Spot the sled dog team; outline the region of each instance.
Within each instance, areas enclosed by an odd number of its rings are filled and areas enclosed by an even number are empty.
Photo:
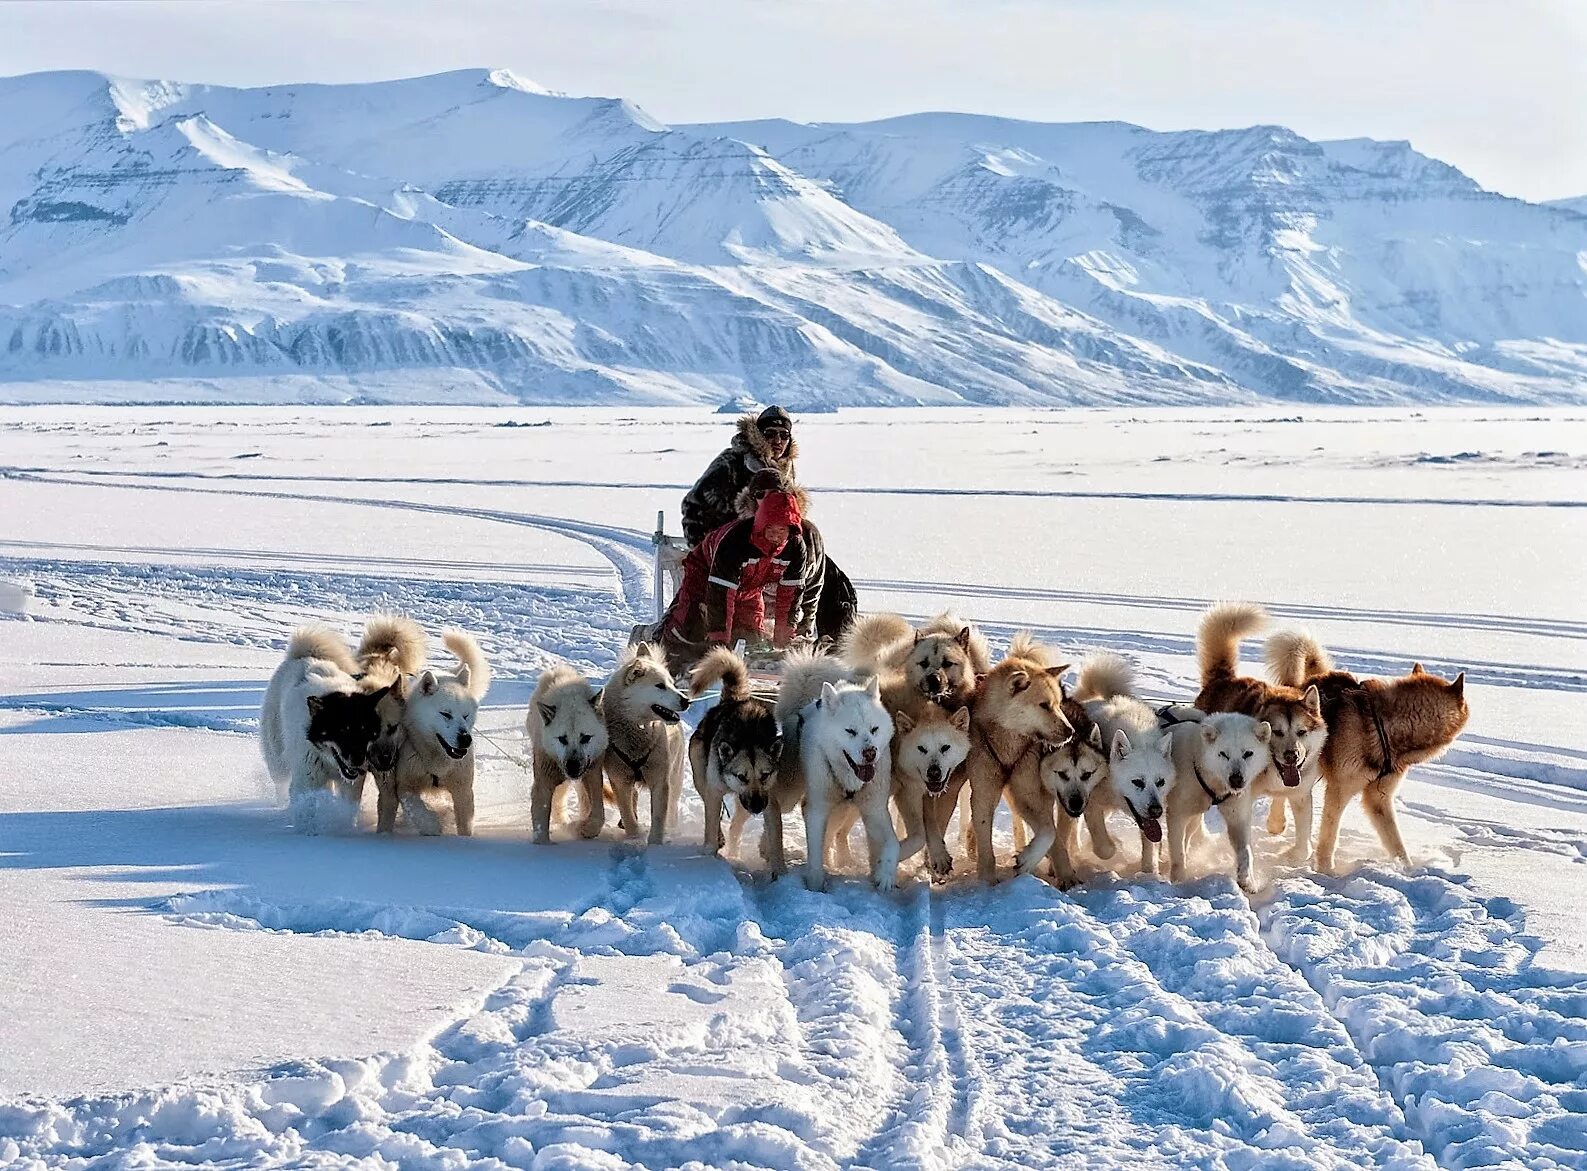
[[[1018,875],[1044,871],[1059,886],[1073,885],[1082,819],[1094,854],[1105,862],[1117,853],[1108,814],[1137,828],[1142,871],[1155,874],[1166,837],[1168,877],[1177,882],[1208,810],[1219,811],[1241,887],[1253,888],[1251,826],[1256,798],[1270,798],[1266,829],[1278,835],[1293,818],[1292,863],[1311,859],[1315,792],[1323,798],[1315,866],[1332,871],[1342,812],[1358,796],[1387,853],[1403,864],[1409,861],[1396,819],[1394,792],[1408,768],[1442,754],[1468,720],[1463,673],[1450,682],[1415,666],[1401,679],[1362,679],[1334,668],[1326,651],[1305,633],[1277,632],[1266,640],[1268,680],[1238,673],[1238,643],[1266,627],[1268,615],[1256,605],[1228,602],[1206,612],[1196,639],[1202,688],[1192,703],[1152,707],[1137,697],[1131,666],[1115,654],[1097,654],[1083,663],[1072,691],[1062,680],[1070,665],[1024,633],[995,665],[979,631],[946,613],[917,628],[895,614],[863,616],[833,655],[791,653],[774,699],[756,694],[744,664],[727,648],[714,649],[695,665],[688,686],[695,697],[717,686],[721,695],[686,744],[680,719],[691,703],[649,643],[629,648],[603,686],[562,665],[544,672],[530,701],[525,730],[532,745],[531,833],[545,845],[570,794],[578,794],[573,826],[586,839],[600,834],[612,804],[625,833],[661,843],[677,819],[685,756],[704,807],[704,849],[737,854],[744,824],[762,818],[760,853],[774,875],[785,872],[784,817],[802,811],[806,838],[805,881],[813,890],[825,888],[828,866],[848,867],[854,824],[863,825],[873,883],[890,890],[900,864],[920,853],[933,880],[947,877],[955,861],[947,829],[957,809],[964,847],[983,882],[997,879],[992,828],[1001,801],[1012,807]],[[423,632],[405,618],[372,618],[356,654],[329,629],[297,631],[267,693],[261,734],[271,773],[290,792],[295,823],[312,830],[327,807],[346,824],[371,774],[378,790],[378,830],[391,832],[399,806],[420,833],[440,832],[425,792],[448,790],[460,834],[472,832],[472,723],[490,676],[476,643],[460,631],[442,637],[460,664],[451,674],[425,668]],[[641,790],[648,798],[648,819],[638,813]]]

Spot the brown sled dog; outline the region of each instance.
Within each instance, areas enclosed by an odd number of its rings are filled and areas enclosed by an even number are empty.
[[[1271,770],[1257,781],[1257,791],[1269,795],[1273,806],[1286,802],[1294,806],[1296,836],[1287,860],[1300,864],[1310,858],[1315,789],[1322,777],[1322,758],[1329,729],[1323,715],[1320,694],[1315,687],[1288,686],[1237,674],[1239,640],[1266,627],[1269,617],[1261,607],[1251,603],[1223,603],[1208,609],[1198,628],[1197,647],[1202,686],[1193,706],[1206,713],[1236,712],[1270,724]]]
[[[1329,733],[1321,755],[1326,794],[1317,848],[1317,868],[1332,873],[1341,818],[1350,801],[1359,795],[1366,813],[1387,852],[1403,866],[1410,861],[1397,822],[1394,795],[1409,767],[1439,757],[1457,737],[1470,715],[1464,695],[1464,672],[1451,681],[1427,672],[1416,662],[1409,675],[1390,680],[1360,679],[1348,672],[1335,669],[1326,651],[1306,634],[1286,632],[1271,636],[1266,645],[1269,673],[1283,686],[1316,689]]]

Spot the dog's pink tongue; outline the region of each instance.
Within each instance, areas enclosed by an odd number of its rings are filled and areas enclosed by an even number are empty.
[[[1163,833],[1160,821],[1155,818],[1141,822],[1141,827],[1147,839],[1154,844],[1162,841]]]
[[[875,765],[872,763],[864,763],[853,766],[853,770],[858,778],[864,783],[868,783],[874,778],[875,772]]]
[[[1290,787],[1298,786],[1300,782],[1300,770],[1298,764],[1279,762],[1278,769],[1284,784]]]

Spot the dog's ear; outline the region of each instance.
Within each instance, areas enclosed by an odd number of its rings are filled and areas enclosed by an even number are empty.
[[[817,701],[819,703],[836,702],[839,694],[833,683],[829,681],[823,682],[820,695]]]
[[[971,713],[969,706],[961,706],[950,716],[950,722],[957,730],[966,732],[970,729]]]
[[[1100,752],[1104,750],[1100,724],[1093,723],[1087,741],[1093,748]]]
[[[1114,762],[1125,760],[1131,753],[1132,749],[1127,734],[1120,728],[1115,730],[1111,746],[1111,758]]]
[[[324,697],[319,695],[311,695],[306,698],[307,707],[311,717],[312,718],[320,714],[324,706]]]
[[[406,702],[409,683],[406,676],[399,674],[387,689],[392,696],[400,702]]]
[[[865,689],[870,698],[877,701],[880,701],[880,682],[878,676],[871,675],[865,685]]]
[[[1266,721],[1259,721],[1255,730],[1255,735],[1258,742],[1265,744],[1270,743],[1272,732],[1272,727],[1270,723]]]
[[[1046,673],[1050,676],[1057,678],[1061,678],[1061,676],[1069,670],[1071,664],[1065,663],[1059,665],[1046,668]]]
[[[653,659],[654,657],[652,644],[648,641],[642,641],[635,646],[635,658],[640,659]]]
[[[1306,688],[1302,698],[1308,714],[1321,719],[1320,694],[1316,684]]]
[[[461,664],[453,674],[453,677],[458,684],[466,690],[468,688],[472,675],[471,669],[468,664]]]
[[[908,712],[900,711],[895,715],[894,719],[895,729],[898,734],[903,735],[911,731],[915,725],[915,720],[910,716]]]
[[[966,624],[955,636],[954,640],[962,649],[968,650],[971,644],[972,632],[972,628]]]
[[[1465,672],[1461,671],[1457,676],[1450,684],[1450,689],[1453,695],[1458,699],[1463,699],[1465,680]]]
[[[1210,722],[1201,723],[1200,727],[1201,733],[1205,743],[1210,744],[1216,743],[1219,737],[1219,729],[1216,723]]]
[[[1412,664],[1410,674],[1413,676],[1423,675],[1427,674],[1421,662],[1417,661]]]
[[[768,747],[769,754],[774,763],[780,761],[782,757],[784,746],[784,739],[780,734],[773,739]]]
[[[542,702],[538,706],[539,714],[542,721],[545,725],[549,726],[555,718],[557,708],[556,705]]]
[[[429,695],[435,693],[439,686],[438,679],[432,671],[427,670],[418,678],[417,690],[422,695]]]
[[[717,745],[717,753],[720,764],[725,766],[733,757],[735,750],[732,744],[724,740]]]
[[[1013,694],[1018,694],[1028,689],[1031,685],[1030,676],[1023,670],[1016,670],[1010,674],[1009,679],[1010,689]]]
[[[600,707],[604,692],[604,687],[595,689],[590,695],[589,700],[591,707],[598,711]]]

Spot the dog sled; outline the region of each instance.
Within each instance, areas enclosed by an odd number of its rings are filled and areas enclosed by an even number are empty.
[[[668,534],[665,529],[665,510],[658,510],[656,524],[651,538],[653,550],[652,580],[654,604],[653,621],[634,624],[627,644],[631,647],[658,639],[670,600],[682,586],[684,559],[690,549],[683,536]],[[735,646],[735,653],[746,663],[754,690],[768,698],[774,697],[781,678],[782,653],[769,645],[748,646],[742,638]]]

